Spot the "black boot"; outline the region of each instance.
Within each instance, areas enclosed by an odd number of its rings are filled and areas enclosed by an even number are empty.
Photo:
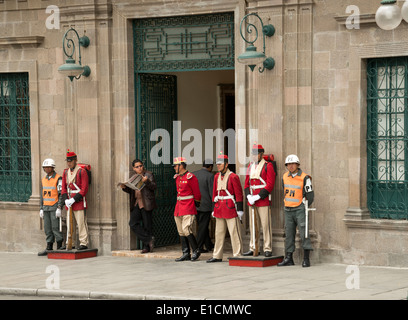
[[[304,252],[304,256],[302,264],[302,267],[310,267],[310,262],[309,258],[310,250],[305,249]]]
[[[191,261],[195,261],[196,260],[200,257],[201,253],[198,247],[195,236],[192,234],[191,233],[188,237],[188,242],[190,243],[191,247],[191,248],[193,252],[191,259]]]
[[[289,266],[294,265],[293,257],[293,253],[291,252],[287,252],[285,257],[283,261],[277,264],[277,266]]]
[[[61,250],[62,248],[62,239],[61,241],[57,241],[57,250]]]
[[[41,252],[38,253],[38,256],[46,256],[48,252],[48,251],[52,251],[53,249],[53,243],[47,243],[47,246],[45,250]]]
[[[183,253],[182,256],[174,260],[177,262],[181,261],[190,260],[191,258],[190,254],[190,250],[188,241],[187,237],[182,236],[181,238],[182,250]]]

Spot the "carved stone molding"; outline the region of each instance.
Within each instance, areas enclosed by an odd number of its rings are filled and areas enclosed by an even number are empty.
[[[45,37],[43,36],[19,36],[15,37],[4,37],[0,38],[0,46],[14,46],[18,45],[23,46],[31,46],[36,47],[43,43]]]

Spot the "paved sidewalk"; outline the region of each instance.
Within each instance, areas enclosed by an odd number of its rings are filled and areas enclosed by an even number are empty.
[[[76,260],[49,259],[32,253],[9,253],[1,252],[0,257],[0,296],[13,294],[17,296],[28,295],[46,297],[55,296],[74,297],[86,299],[120,299],[165,300],[190,299],[205,300],[209,299],[224,300],[349,300],[362,299],[377,300],[384,299],[395,300],[408,299],[408,268],[387,268],[360,266],[351,266],[335,264],[321,264],[313,265],[309,268],[303,268],[299,265],[288,267],[280,267],[274,266],[262,268],[229,266],[226,254],[222,263],[206,263],[206,256],[196,261],[175,262],[172,258],[105,256]]]

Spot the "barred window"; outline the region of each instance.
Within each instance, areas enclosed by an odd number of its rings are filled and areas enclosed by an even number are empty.
[[[32,193],[31,178],[30,118],[28,78],[28,73],[0,73],[0,182],[0,201],[4,201],[27,202]]]
[[[372,218],[401,219],[408,218],[408,136],[407,86],[408,82],[408,57],[397,57],[399,58],[371,59],[367,61],[367,118],[367,147],[368,169],[367,176],[368,206]]]

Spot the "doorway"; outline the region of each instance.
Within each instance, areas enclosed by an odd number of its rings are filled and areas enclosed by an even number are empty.
[[[216,87],[221,83],[234,83],[234,14],[230,12],[216,14],[174,17],[165,17],[135,20],[133,24],[134,36],[134,55],[136,94],[136,157],[146,161],[147,169],[155,174],[156,181],[160,180],[156,194],[160,207],[153,214],[153,232],[156,240],[154,246],[163,246],[179,243],[178,236],[173,216],[174,207],[176,199],[172,164],[172,158],[180,155],[173,154],[173,144],[169,145],[162,152],[170,152],[169,163],[154,164],[150,158],[150,152],[154,146],[162,142],[160,137],[156,140],[151,138],[152,131],[161,128],[169,132],[171,144],[175,135],[182,134],[173,141],[180,144],[180,152],[187,150],[187,157],[194,160],[187,166],[190,172],[200,169],[205,156],[205,129],[218,129],[225,130],[220,121],[221,117],[226,118],[225,114],[221,115],[221,106],[219,92]],[[227,113],[234,113],[233,96],[227,95],[223,105]],[[191,141],[198,136],[202,137],[202,148],[197,147],[189,153],[187,149],[196,143]],[[224,126],[235,126],[235,116],[232,121],[228,116],[230,122]],[[190,140],[188,136],[189,131],[194,133]],[[174,123],[181,126],[175,131]],[[216,157],[214,148],[212,159]]]

